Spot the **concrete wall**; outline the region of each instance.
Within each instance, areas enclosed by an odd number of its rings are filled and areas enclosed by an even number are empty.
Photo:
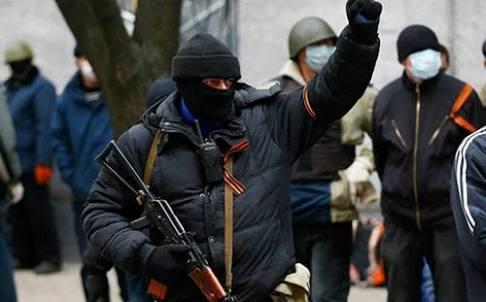
[[[34,61],[40,68],[42,72],[56,84],[59,93],[75,69],[73,55],[74,39],[63,19],[54,0],[0,0],[0,58],[3,63],[3,51],[7,43],[20,39],[28,41],[34,51]],[[8,67],[0,63],[0,79],[3,81],[8,76],[9,72]]]
[[[381,0],[384,7],[380,28],[380,36],[382,44],[379,60],[372,80],[379,88],[401,74],[402,69],[397,60],[395,44],[399,32],[408,25],[420,23],[431,27],[437,34],[441,42],[449,48],[452,54],[452,73],[478,87],[486,80],[486,72],[482,66],[481,44],[486,38],[486,0]],[[260,84],[275,75],[287,57],[287,35],[292,25],[298,20],[306,16],[314,15],[324,18],[338,33],[347,23],[345,8],[346,0],[274,0],[270,1],[252,0],[240,0],[240,56],[242,64],[244,80],[254,84]]]

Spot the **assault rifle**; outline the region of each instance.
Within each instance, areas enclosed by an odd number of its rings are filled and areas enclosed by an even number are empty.
[[[96,160],[107,169],[131,191],[136,193],[138,203],[144,203],[145,207],[143,215],[130,223],[131,227],[135,229],[141,229],[147,227],[158,230],[168,242],[184,245],[189,247],[188,258],[186,262],[187,273],[204,295],[209,302],[232,302],[237,300],[227,293],[218,279],[210,267],[206,258],[195,241],[192,234],[185,231],[183,226],[175,214],[167,201],[154,196],[126,157],[116,143],[112,140],[104,150],[97,156]],[[134,188],[114,169],[106,159],[107,155],[113,150],[121,160],[121,164],[127,168],[131,176],[139,186],[138,191]],[[166,293],[166,289],[160,289],[161,283],[151,280],[148,291],[158,299],[163,299]]]

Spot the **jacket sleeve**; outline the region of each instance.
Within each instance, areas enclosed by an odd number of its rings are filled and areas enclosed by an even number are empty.
[[[361,130],[365,133],[371,138],[372,134],[372,121],[373,105],[376,98],[377,93],[375,89],[368,88],[360,101],[357,105],[361,105],[359,118],[360,120],[359,125]],[[372,143],[365,142],[361,145],[362,147],[360,152],[354,161],[360,161],[366,163],[369,172],[372,173],[375,169],[373,149]]]
[[[387,155],[387,151],[383,140],[382,133],[382,122],[384,121],[382,115],[380,106],[380,95],[379,93],[373,105],[372,120],[372,126],[371,135],[375,168],[381,180],[384,171],[384,167],[386,160]]]
[[[467,137],[461,144],[456,153],[451,182],[451,202],[459,203],[468,228],[470,232],[482,246],[486,248],[486,192],[483,187],[486,182],[486,164],[484,160],[486,157],[486,127],[484,127]]]
[[[53,115],[51,127],[52,148],[55,154],[56,160],[58,166],[63,180],[66,184],[71,185],[74,167],[74,162],[71,143],[70,144],[69,131],[66,123],[65,108],[64,109],[65,104],[61,96],[57,104]]]
[[[34,95],[34,100],[33,102],[36,122],[35,127],[35,164],[46,164],[50,165],[52,161],[52,152],[50,140],[50,134],[51,118],[55,107],[56,99],[56,94],[54,86],[50,83],[46,81],[46,82],[39,86],[38,89]]]
[[[349,28],[345,29],[338,39],[336,51],[324,68],[303,87],[288,93],[281,93],[276,96],[277,101],[270,103],[270,130],[275,140],[280,147],[288,152],[288,159],[292,162],[318,139],[324,132],[332,121],[339,119],[349,110],[363,94],[370,81],[378,54],[379,48],[379,40],[373,45],[364,45],[356,43],[349,38]]]
[[[144,271],[148,259],[155,248],[148,236],[142,232],[131,228],[128,223],[134,219],[139,218],[143,209],[135,200],[136,196],[104,167],[100,172],[90,192],[81,217],[88,240],[95,248],[101,252],[102,256],[111,261],[117,266],[134,273]],[[139,174],[142,175],[144,161],[140,155],[146,148],[140,142],[144,140],[147,146],[152,139],[147,137],[148,131],[140,125],[136,125],[126,132],[119,138],[117,144]],[[139,187],[128,174],[118,157],[111,153],[107,160],[116,171],[135,188]]]
[[[8,169],[8,173],[11,181],[16,181],[20,176],[21,172],[21,168],[19,160],[17,154],[15,150],[15,132],[14,128],[8,107],[4,96],[0,93],[0,141],[2,152],[6,158],[4,158],[5,162],[5,168]]]

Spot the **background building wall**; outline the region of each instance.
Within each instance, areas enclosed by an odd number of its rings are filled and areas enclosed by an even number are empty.
[[[395,42],[400,31],[408,25],[420,23],[431,27],[437,34],[441,42],[450,49],[452,67],[450,72],[455,74],[460,78],[473,84],[477,89],[486,79],[486,71],[482,65],[481,45],[486,37],[486,0],[381,0],[384,9],[380,26],[381,49],[379,58],[372,81],[379,89],[387,83],[401,74],[402,69],[397,60]],[[253,0],[240,0],[240,55],[243,79],[254,85],[261,84],[276,74],[287,57],[287,36],[290,29],[296,21],[306,16],[319,16],[326,20],[338,33],[347,23],[345,12],[345,6],[346,0],[273,0],[269,1]]]
[[[405,26],[416,23],[426,24],[436,31],[441,42],[451,50],[451,73],[471,83],[477,88],[486,80],[486,72],[482,66],[481,44],[486,38],[486,0],[382,0],[384,8],[380,30],[382,45],[379,59],[372,82],[379,88],[400,74],[402,69],[397,62],[395,44],[398,34]],[[268,0],[237,0],[239,4],[239,55],[241,60],[243,80],[255,85],[261,84],[276,74],[287,57],[287,35],[292,25],[302,17],[313,15],[323,17],[338,33],[346,25],[345,6],[346,0]],[[0,0],[0,52],[3,60],[3,49],[8,42],[18,39],[25,39],[33,46],[36,56],[35,61],[47,76],[54,81],[59,92],[74,70],[72,52],[74,40],[57,8],[54,0]],[[0,65],[0,78],[5,79],[8,75],[8,70],[5,65]]]

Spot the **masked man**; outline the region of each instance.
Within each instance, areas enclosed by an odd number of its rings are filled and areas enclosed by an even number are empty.
[[[52,160],[53,154],[50,144],[50,129],[51,117],[54,110],[56,96],[54,86],[40,73],[38,68],[32,63],[33,55],[31,48],[24,42],[15,42],[8,46],[5,52],[5,60],[11,71],[11,76],[5,83],[7,100],[16,132],[16,150],[20,159],[22,170],[21,182],[25,188],[24,198],[10,209],[10,218],[12,222],[12,235],[17,267],[33,268],[36,273],[51,273],[60,270],[60,250],[55,223],[49,201],[49,190],[48,185],[52,175]]]
[[[486,115],[477,95],[471,86],[440,71],[441,61],[437,37],[431,29],[421,25],[413,25],[403,29],[397,40],[398,60],[404,67],[403,76],[383,88],[376,99],[373,118],[373,145],[376,167],[382,183],[381,207],[384,215],[385,231],[383,241],[383,254],[386,270],[389,301],[420,301],[421,270],[424,256],[432,271],[437,301],[466,301],[464,277],[459,257],[456,233],[449,200],[449,188],[450,168],[455,151],[465,137],[486,122]]]
[[[240,63],[225,45],[208,34],[197,34],[182,46],[173,60],[172,75],[178,90],[144,115],[143,122],[131,128],[120,137],[118,144],[141,176],[144,169],[154,134],[162,133],[163,137],[160,141],[148,183],[154,194],[168,201],[187,231],[192,234],[216,275],[238,301],[270,301],[273,290],[296,268],[292,240],[291,214],[289,196],[289,181],[292,165],[299,156],[322,136],[331,122],[343,116],[362,95],[370,80],[378,52],[377,27],[382,5],[372,0],[360,0],[347,2],[349,25],[338,39],[336,51],[326,66],[305,86],[288,93],[281,93],[278,87],[260,91],[240,82]],[[203,301],[203,295],[189,277],[186,270],[187,246],[155,240],[156,231],[148,235],[131,228],[128,222],[142,214],[143,208],[134,199],[135,195],[107,170],[103,169],[90,193],[87,205],[83,212],[83,221],[89,240],[117,265],[131,271],[139,271],[167,285],[167,301]],[[112,152],[106,160],[123,176],[130,179],[117,154]],[[208,154],[203,147],[200,135],[206,144],[215,145],[211,154],[212,161],[204,160]],[[225,214],[225,205],[233,205],[233,211]]]

